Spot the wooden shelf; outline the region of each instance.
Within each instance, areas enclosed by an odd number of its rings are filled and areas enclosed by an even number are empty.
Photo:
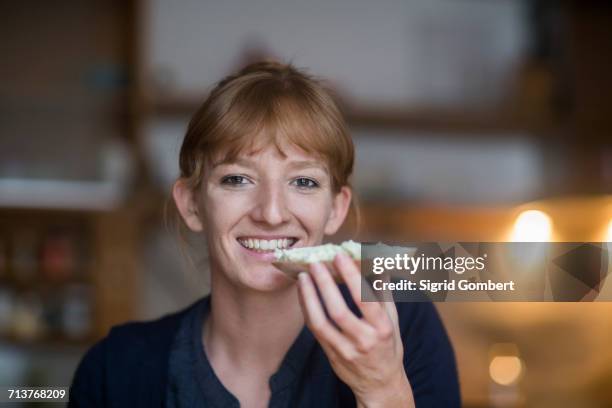
[[[353,126],[389,130],[398,130],[421,131],[436,134],[461,134],[473,136],[484,136],[493,134],[501,136],[507,134],[514,137],[518,134],[524,133],[528,135],[538,129],[553,126],[550,122],[544,119],[530,118],[522,118],[518,114],[510,112],[480,111],[460,111],[425,109],[385,109],[362,107],[345,109],[345,114],[348,122]]]
[[[467,111],[445,109],[362,106],[352,106],[343,103],[341,107],[349,124],[355,127],[373,128],[387,130],[397,130],[429,132],[433,134],[464,134],[472,136],[482,136],[494,134],[501,136],[507,134],[513,137],[523,132],[528,136],[536,133],[541,137],[542,129],[553,129],[556,125],[550,118],[530,116],[509,110],[503,111]],[[184,95],[168,94],[153,97],[146,104],[145,112],[154,117],[191,117],[206,98],[204,94]]]
[[[135,160],[135,179],[146,180],[138,143],[143,121],[140,115],[141,67],[143,46],[141,39],[145,3],[139,0],[87,3],[73,2],[60,6],[47,4],[34,7],[14,2],[4,10],[12,23],[5,26],[3,33],[15,47],[11,47],[0,70],[9,80],[4,88],[9,118],[5,132],[19,143],[36,133],[34,124],[41,123],[40,128],[56,138],[39,138],[42,148],[31,156],[33,163],[19,163],[18,169],[36,167],[38,172],[16,172],[16,176],[42,177],[52,172],[35,159],[54,161],[71,160],[75,157],[56,153],[62,146],[77,143],[79,150],[65,151],[93,153],[88,156],[76,157],[73,165],[55,173],[93,178],[105,170],[93,161],[102,156],[91,152],[109,138],[119,138],[128,145]],[[77,231],[77,247],[84,243],[85,251],[73,263],[81,276],[59,281],[45,278],[39,269],[33,270],[31,279],[23,281],[3,276],[0,285],[14,293],[16,298],[31,292],[40,297],[71,290],[74,285],[82,285],[91,314],[91,335],[81,340],[53,336],[31,341],[20,338],[0,335],[0,341],[17,346],[36,347],[84,346],[105,335],[111,326],[134,318],[138,294],[138,232],[141,225],[138,212],[133,208],[134,188],[125,189],[121,183],[97,181],[19,179],[0,179],[0,245],[3,239],[10,241],[5,256],[12,257],[12,232],[21,230],[34,231],[36,238],[42,239],[46,230],[57,227]],[[32,259],[40,266],[41,255],[34,249]],[[43,144],[58,142],[56,151]],[[43,69],[39,61],[49,61]],[[71,46],[64,47],[68,39]]]
[[[0,207],[28,209],[52,209],[75,210],[92,210],[96,211],[111,210],[118,207],[125,199],[125,193],[120,185],[112,182],[96,181],[39,180],[31,179],[0,179]]]

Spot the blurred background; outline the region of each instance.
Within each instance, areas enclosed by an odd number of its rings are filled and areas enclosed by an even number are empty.
[[[166,225],[164,208],[177,170],[178,151],[188,120],[217,80],[248,62],[264,58],[279,58],[327,79],[337,93],[350,124],[358,152],[354,183],[361,202],[364,225],[359,239],[411,241],[612,241],[612,20],[612,5],[606,1],[486,0],[316,0],[305,2],[275,0],[214,2],[197,0],[68,0],[46,1],[0,1],[0,385],[69,385],[74,370],[84,351],[113,325],[133,319],[150,319],[181,308],[207,293],[206,258],[199,250],[186,257],[174,230]],[[437,303],[456,351],[464,406],[612,407],[612,303]],[[337,238],[349,235],[350,224]]]

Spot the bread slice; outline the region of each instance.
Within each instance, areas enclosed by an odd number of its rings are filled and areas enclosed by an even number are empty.
[[[305,263],[326,262],[331,261],[340,253],[344,253],[350,256],[355,260],[361,260],[361,244],[350,240],[337,245],[333,244],[327,244],[310,247],[303,247],[291,249],[276,249],[275,254],[277,261],[282,262]]]
[[[278,249],[275,251],[276,261],[272,264],[285,273],[290,277],[297,279],[297,275],[301,272],[308,271],[310,263],[322,262],[327,265],[335,279],[339,281],[339,277],[333,266],[333,259],[340,253],[344,253],[350,256],[356,263],[358,267],[361,260],[361,244],[350,240],[337,245],[335,244],[326,244],[317,246],[288,249]]]
[[[334,266],[333,261],[336,255],[343,252],[350,256],[354,261],[357,267],[361,268],[362,253],[361,252],[361,243],[350,240],[337,245],[333,244],[326,244],[317,246],[288,249],[275,249],[276,261],[271,263],[290,277],[296,279],[300,272],[308,271],[311,263],[322,262],[327,266],[335,280],[339,282],[342,281]],[[412,257],[417,249],[413,247],[390,246],[380,242],[372,245],[370,254],[376,253],[379,256],[384,256],[393,257],[397,254],[406,254]],[[372,275],[366,271],[365,275]]]

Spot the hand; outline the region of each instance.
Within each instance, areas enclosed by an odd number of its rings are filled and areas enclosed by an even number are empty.
[[[362,318],[357,317],[348,307],[328,268],[320,263],[311,264],[310,274],[304,272],[299,274],[299,299],[307,325],[321,345],[338,377],[350,387],[355,395],[359,406],[414,406],[411,387],[406,376],[403,364],[403,347],[399,329],[397,310],[393,301],[383,302],[361,302],[361,284],[362,278],[359,269],[347,255],[341,254],[334,259],[334,265],[347,285],[352,297],[362,313]],[[316,292],[315,285],[319,290],[330,319],[326,316],[323,306]]]

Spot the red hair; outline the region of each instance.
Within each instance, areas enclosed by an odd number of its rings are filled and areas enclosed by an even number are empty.
[[[245,151],[250,153],[273,144],[282,152],[281,147],[287,143],[298,147],[307,153],[312,154],[325,162],[332,180],[332,189],[337,193],[342,186],[350,185],[349,178],[353,171],[354,161],[354,146],[344,119],[332,96],[320,81],[288,64],[273,62],[259,62],[247,66],[235,74],[227,77],[218,83],[190,121],[181,149],[179,161],[181,178],[185,179],[192,189],[196,189],[203,178],[203,173],[213,163],[231,161]]]

